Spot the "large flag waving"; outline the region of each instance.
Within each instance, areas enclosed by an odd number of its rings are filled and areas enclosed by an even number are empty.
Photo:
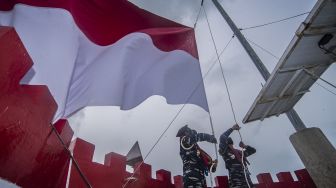
[[[48,86],[58,105],[58,109],[55,120],[69,115],[86,106],[105,106],[110,105],[119,106],[123,109],[130,109],[138,105],[152,95],[164,96],[169,104],[179,104],[188,103],[197,105],[208,111],[207,103],[198,60],[194,31],[193,29],[176,23],[143,10],[124,0],[50,0],[46,1],[24,0],[6,0],[0,2],[0,25],[14,26],[34,62],[32,69],[27,74],[21,82],[27,84],[42,84]],[[188,97],[193,93],[192,98]]]

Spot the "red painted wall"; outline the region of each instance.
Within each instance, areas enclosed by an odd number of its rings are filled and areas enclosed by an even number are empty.
[[[0,177],[24,187],[59,187],[63,184],[60,180],[65,175],[69,158],[67,154],[53,132],[49,124],[51,122],[57,106],[46,86],[34,86],[20,85],[19,82],[32,65],[32,61],[17,34],[13,28],[5,27],[0,27]],[[55,125],[64,140],[69,144],[71,140],[73,133],[71,129],[65,120],[60,120]]]
[[[104,164],[100,164],[92,161],[94,150],[94,145],[83,140],[78,138],[73,142],[74,146],[73,151],[74,156],[78,162],[81,169],[93,187],[105,188],[118,188],[122,187],[127,180],[126,179],[132,175],[126,171],[126,157],[112,152],[105,155],[105,159]],[[156,172],[157,179],[154,179],[150,176],[152,175],[151,166],[147,164],[140,165],[138,172],[134,177],[138,180],[134,181],[129,181],[127,188],[176,188],[171,182],[171,173],[164,170],[160,170]],[[70,180],[70,187],[86,187],[83,181],[79,175],[77,169],[72,165],[71,169]],[[182,183],[180,180],[179,182],[180,188]]]
[[[73,152],[83,172],[93,187],[106,187],[121,188],[132,174],[125,171],[126,167],[126,157],[115,153],[110,153],[106,155],[104,164],[99,164],[92,161],[94,150],[94,145],[79,138],[77,138],[73,143]],[[138,169],[134,176],[136,180],[129,181],[126,187],[129,188],[183,188],[183,181],[181,176],[174,176],[174,184],[172,181],[171,172],[164,170],[158,170],[156,173],[156,178],[152,178],[152,173],[151,166],[144,163]],[[278,182],[274,182],[270,174],[268,173],[264,173],[257,175],[258,184],[256,184],[256,188],[316,188],[312,180],[307,171],[305,169],[301,170],[295,171],[298,181],[295,182],[290,172],[282,172],[277,174]],[[72,166],[70,177],[70,187],[85,187],[85,186],[76,169]],[[215,178],[216,188],[229,188],[228,183],[228,176],[219,176]]]

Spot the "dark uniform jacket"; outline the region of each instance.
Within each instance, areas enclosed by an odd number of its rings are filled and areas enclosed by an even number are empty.
[[[207,134],[203,133],[197,133],[197,132],[193,130],[191,134],[188,134],[188,136],[181,137],[180,144],[180,155],[182,159],[183,163],[183,175],[184,187],[187,188],[202,188],[206,187],[206,183],[204,175],[206,168],[203,162],[198,153],[197,148],[198,147],[197,142],[204,141],[215,143],[216,141],[215,137],[212,135]]]
[[[250,187],[254,187],[253,186],[247,166],[248,162],[246,158],[247,157],[255,153],[256,149],[250,146],[247,146],[244,150],[244,156],[245,174],[244,171],[244,166],[242,165],[241,158],[242,152],[243,151],[232,148],[230,148],[227,142],[229,136],[233,131],[232,127],[230,129],[223,133],[220,137],[219,152],[225,162],[226,168],[228,169],[229,173],[229,184],[230,188],[248,188],[248,186],[246,180],[247,179],[250,185]]]

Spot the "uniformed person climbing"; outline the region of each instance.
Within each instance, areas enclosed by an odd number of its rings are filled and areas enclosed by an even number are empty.
[[[198,133],[194,130],[191,129],[186,125],[179,130],[176,136],[180,138],[180,155],[183,162],[183,176],[184,188],[207,188],[206,183],[205,174],[208,170],[207,166],[204,162],[200,154],[199,147],[196,142],[205,141],[212,143],[217,143],[216,138],[212,135],[204,133]]]
[[[247,168],[247,164],[249,164],[249,163],[246,157],[250,156],[256,152],[256,149],[250,146],[246,145],[242,142],[238,143],[242,150],[239,150],[234,148],[233,145],[233,141],[231,137],[228,136],[235,130],[239,130],[241,128],[236,124],[231,128],[229,129],[220,136],[219,152],[225,162],[226,168],[228,169],[229,173],[229,187],[232,188],[248,188],[248,187],[252,188],[253,184],[250,178],[250,174]],[[242,151],[243,150],[244,151],[244,156],[242,159]]]

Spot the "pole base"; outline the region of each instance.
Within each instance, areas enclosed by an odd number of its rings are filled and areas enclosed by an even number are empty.
[[[299,131],[295,133],[290,136],[290,140],[295,149],[304,165],[318,188],[332,188],[336,187],[336,150],[323,133],[319,128],[314,127],[312,128],[306,128]]]

